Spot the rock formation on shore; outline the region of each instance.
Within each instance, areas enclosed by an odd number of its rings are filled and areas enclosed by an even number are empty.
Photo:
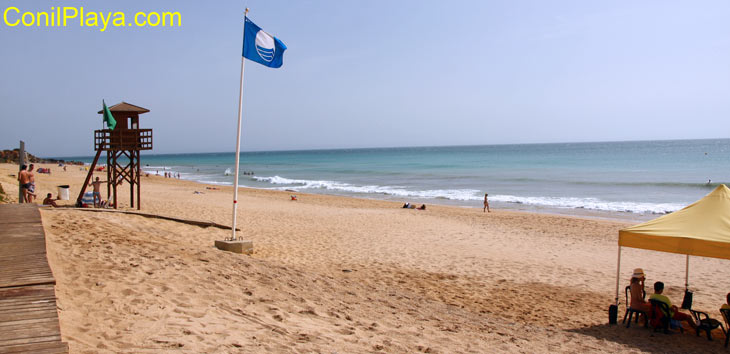
[[[31,163],[59,163],[75,165],[83,165],[83,162],[71,161],[67,161],[60,159],[46,159],[37,157],[31,154],[26,152],[27,156],[27,161]],[[17,163],[19,155],[19,149],[16,149],[10,150],[4,150],[0,151],[0,163]]]

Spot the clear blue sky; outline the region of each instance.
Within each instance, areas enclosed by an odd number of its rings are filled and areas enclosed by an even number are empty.
[[[717,138],[727,137],[730,114],[730,1],[452,1],[129,1],[103,2],[86,0],[61,3],[65,6],[84,6],[86,11],[123,11],[130,17],[138,11],[179,11],[182,16],[182,28],[109,28],[105,31],[74,25],[63,28],[9,27],[0,22],[0,149],[17,147],[18,140],[25,139],[28,151],[41,156],[92,155],[93,130],[101,127],[100,107],[102,99],[112,104],[123,100],[152,110],[142,117],[141,127],[154,128],[155,153],[234,151],[244,6],[251,7],[250,19],[288,45],[282,69],[270,69],[249,61],[246,65],[242,150],[260,150],[585,141]],[[3,1],[1,9],[16,5],[23,11],[49,11],[58,1]]]

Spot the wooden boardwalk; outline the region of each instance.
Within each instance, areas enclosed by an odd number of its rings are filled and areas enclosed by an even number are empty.
[[[38,208],[35,204],[2,204],[0,208],[0,353],[68,353],[68,345],[62,342],[54,289],[55,281],[47,260],[44,233]]]

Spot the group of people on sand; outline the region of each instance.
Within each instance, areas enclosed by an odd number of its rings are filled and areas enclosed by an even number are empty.
[[[34,163],[29,165],[22,165],[19,173],[17,178],[19,182],[23,197],[23,201],[26,203],[31,203],[38,197],[35,193],[35,176],[33,172],[34,168]],[[51,193],[48,193],[46,197],[42,201],[42,205],[49,205],[55,207],[59,206],[54,202],[58,199],[53,199]],[[41,170],[40,168],[37,170]]]
[[[411,209],[424,210],[426,209],[426,205],[424,204],[423,203],[420,207],[416,207],[416,205],[408,202],[406,202],[402,207],[402,208],[407,209]],[[489,195],[485,193],[484,198],[484,212],[490,212],[489,207],[488,196]],[[295,197],[293,197],[292,200],[295,200]]]
[[[408,202],[404,204],[402,208],[407,209],[413,209],[422,210],[426,210],[426,206],[427,205],[423,204],[419,207],[415,207],[417,206]]]
[[[34,167],[33,163],[28,166],[23,164],[20,171],[18,175],[18,179],[22,193],[24,202],[28,203],[32,203],[34,198],[36,198],[35,189],[35,176],[33,172]]]
[[[645,300],[645,275],[643,269],[637,267],[632,274],[630,289],[631,296],[630,305],[632,309],[636,309],[642,311],[647,314],[651,313],[651,303]],[[670,316],[673,321],[685,322],[695,330],[697,325],[691,315],[679,311],[679,310],[666,295],[663,295],[664,287],[664,283],[660,281],[654,282],[654,294],[650,295],[649,300],[657,300],[666,304],[670,311]]]
[[[633,272],[630,284],[630,308],[642,311],[648,315],[651,313],[651,303],[645,299],[645,274],[642,268],[636,268]],[[697,324],[691,315],[679,311],[678,307],[672,304],[671,300],[667,296],[663,294],[665,285],[662,281],[658,281],[653,284],[654,293],[648,298],[651,300],[656,300],[666,304],[669,309],[671,319],[678,322],[686,322],[691,328],[696,329]],[[727,303],[723,304],[721,309],[730,309],[730,293],[728,293],[726,299]]]
[[[163,174],[165,178],[173,178],[180,179],[181,177],[180,173],[178,172],[169,172],[165,171]],[[159,176],[159,170],[156,171],[156,176]],[[149,176],[149,174],[146,175]]]

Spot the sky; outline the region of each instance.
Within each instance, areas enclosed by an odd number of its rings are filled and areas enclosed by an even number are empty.
[[[231,152],[235,150],[244,7],[250,7],[249,19],[287,44],[283,66],[276,70],[246,60],[241,151],[381,147],[720,138],[729,138],[730,89],[730,2],[724,1],[356,1],[77,1],[0,1],[0,11],[15,5],[22,12],[51,11],[51,6],[83,6],[85,11],[123,11],[130,19],[137,11],[180,12],[181,27],[108,27],[104,32],[92,27],[31,27],[0,25],[0,149],[16,148],[23,139],[29,152],[43,157],[88,156],[93,154],[93,130],[102,128],[101,104],[125,101],[151,110],[140,117],[140,128],[153,128],[155,153]]]

